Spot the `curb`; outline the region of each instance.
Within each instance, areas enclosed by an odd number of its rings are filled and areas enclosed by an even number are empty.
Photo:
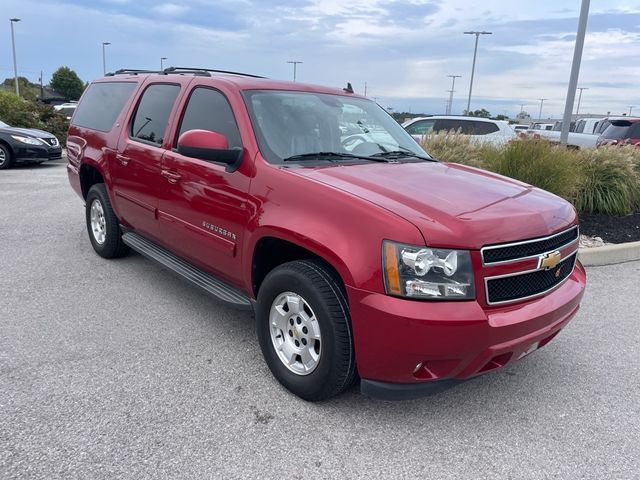
[[[640,260],[640,241],[608,245],[600,247],[584,248],[579,248],[578,257],[581,263],[585,266],[600,266],[616,264],[631,261]]]

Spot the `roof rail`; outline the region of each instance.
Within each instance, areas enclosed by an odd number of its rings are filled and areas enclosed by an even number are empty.
[[[248,77],[255,78],[265,78],[265,77],[257,75],[239,72],[223,70],[216,69],[202,68],[180,67],[169,67],[163,70],[164,73],[186,73],[207,72],[228,74]]]
[[[108,73],[105,76],[112,76],[126,74],[132,75],[145,74],[157,74],[161,75],[176,74],[180,75],[183,74],[191,74],[199,76],[211,76],[210,72],[228,74],[256,78],[266,78],[261,76],[238,72],[222,70],[203,68],[177,67],[169,67],[162,70],[128,69],[128,68],[116,70],[117,71]]]

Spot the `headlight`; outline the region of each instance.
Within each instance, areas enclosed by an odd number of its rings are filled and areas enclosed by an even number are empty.
[[[17,135],[11,135],[12,138],[20,142],[31,145],[41,145],[44,143],[43,142],[36,138],[19,136]]]
[[[400,244],[389,241],[383,241],[383,272],[386,293],[390,295],[419,299],[451,300],[458,299],[475,299],[475,292],[473,272],[469,251],[440,249]]]

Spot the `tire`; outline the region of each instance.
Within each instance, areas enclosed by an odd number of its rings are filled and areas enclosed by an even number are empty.
[[[0,142],[0,170],[4,169],[8,169],[12,165],[13,159],[13,153],[10,148]]]
[[[92,185],[87,195],[85,213],[87,230],[92,245],[97,254],[104,258],[110,259],[124,256],[129,252],[129,248],[122,240],[122,234],[118,220],[113,210],[108,197],[105,185],[102,183]],[[92,224],[92,213],[94,222]]]
[[[355,358],[348,305],[341,281],[322,262],[311,260],[301,260],[286,263],[272,270],[264,280],[258,293],[256,308],[257,335],[265,361],[273,374],[282,385],[297,396],[309,401],[321,401],[339,394],[352,384],[356,375]]]

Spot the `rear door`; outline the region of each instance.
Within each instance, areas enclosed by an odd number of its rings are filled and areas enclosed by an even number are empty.
[[[228,281],[239,285],[241,281],[240,256],[239,247],[251,213],[248,197],[251,172],[251,160],[244,148],[242,162],[239,169],[233,172],[227,172],[223,164],[182,156],[175,148],[166,151],[162,164],[164,179],[163,193],[159,205],[159,219],[162,238],[169,248],[203,269],[211,271]],[[178,136],[189,130],[200,129],[225,134],[230,148],[243,148],[241,137],[233,111],[225,95],[220,91],[210,87],[198,86],[191,91],[183,109],[172,146],[177,147]]]
[[[159,234],[157,218],[158,198],[158,190],[165,187],[161,173],[161,165],[167,127],[178,96],[180,92],[180,85],[169,83],[150,83],[145,85],[136,107],[127,125],[122,130],[122,135],[110,169],[113,175],[114,201],[121,221],[149,237],[157,239]]]

